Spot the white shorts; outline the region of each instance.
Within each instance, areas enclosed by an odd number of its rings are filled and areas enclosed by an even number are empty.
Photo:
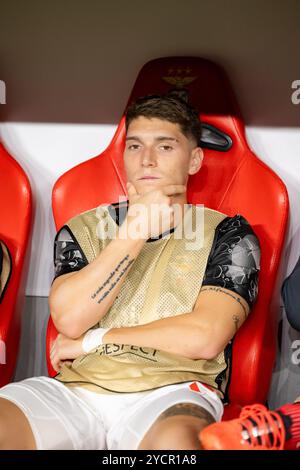
[[[116,450],[132,450],[137,449],[146,432],[162,412],[177,403],[187,402],[194,403],[206,409],[217,422],[221,419],[223,412],[223,404],[215,392],[198,382],[191,382],[167,386],[152,391],[133,393],[99,394],[78,386],[70,388],[54,379],[45,376],[26,379],[20,382],[8,384],[0,389],[0,397],[11,401],[21,409],[27,418],[33,431],[37,449],[42,450],[50,449],[99,450],[103,449]]]

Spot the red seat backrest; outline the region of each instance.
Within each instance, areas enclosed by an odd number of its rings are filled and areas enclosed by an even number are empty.
[[[186,89],[190,102],[199,109],[202,122],[214,126],[232,138],[232,146],[227,152],[205,148],[204,164],[199,173],[189,178],[188,191],[188,202],[201,203],[231,216],[240,213],[249,221],[260,240],[262,253],[258,300],[247,321],[239,331],[234,341],[232,369],[229,395],[231,402],[243,405],[254,402],[265,402],[270,383],[276,348],[276,320],[278,309],[279,294],[276,288],[276,278],[284,241],[288,215],[288,198],[286,188],[278,176],[254,155],[247,144],[243,122],[229,83],[223,71],[215,64],[205,59],[184,57],[172,57],[153,60],[145,65],[138,76],[128,103],[140,96],[166,92],[171,88],[178,90]],[[57,228],[61,227],[70,217],[103,203],[115,202],[121,196],[126,196],[125,177],[122,159],[125,131],[123,116],[112,141],[102,154],[76,166],[61,176],[54,186],[53,195],[53,211]],[[53,325],[49,323],[48,348],[53,334]]]
[[[28,260],[27,254],[27,250],[31,227],[32,211],[32,200],[30,184],[28,179],[22,168],[9,154],[3,145],[0,142],[0,237],[6,244],[12,257],[12,272],[2,301],[0,304],[0,339],[5,345],[6,359],[5,364],[0,364],[0,386],[3,386],[12,379],[17,357],[19,347],[21,314],[25,293],[25,278],[26,270],[24,265],[25,259]]]

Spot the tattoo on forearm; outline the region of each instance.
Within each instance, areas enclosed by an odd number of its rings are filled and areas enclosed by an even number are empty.
[[[135,260],[131,260],[120,273],[120,274],[116,280],[111,284],[109,288],[102,296],[102,297],[96,302],[101,303],[104,298],[108,295],[125,273],[133,262]]]
[[[179,403],[172,406],[163,412],[157,419],[160,420],[170,417],[178,415],[194,416],[202,419],[208,423],[206,424],[210,424],[215,421],[212,415],[206,410],[200,406],[192,403]]]
[[[128,261],[130,255],[126,255],[120,262],[105,281],[91,296],[92,299],[95,299],[100,292],[107,286],[109,285],[109,287],[102,295],[98,301],[97,299],[97,303],[101,303],[104,298],[108,296],[111,291],[129,268],[134,261],[134,258]],[[118,276],[110,285],[110,283],[112,279],[118,272]],[[122,270],[119,269],[123,266],[122,265],[127,261],[129,262],[124,266]]]
[[[234,293],[231,293],[226,291],[219,287],[207,286],[208,287],[203,287],[200,292],[210,290],[217,292],[221,292],[231,297],[237,301],[243,309],[245,317],[246,319],[247,315],[247,310],[238,296],[234,295]]]
[[[122,264],[129,258],[129,255],[126,255],[120,262],[115,269],[111,272],[109,276],[105,281],[96,291],[92,296],[92,299],[94,299],[101,291],[110,281],[115,274],[119,269]]]

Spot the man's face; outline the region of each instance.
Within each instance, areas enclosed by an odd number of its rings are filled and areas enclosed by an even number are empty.
[[[179,125],[163,120],[156,118],[148,118],[141,116],[131,122],[128,129],[126,139],[126,144],[124,154],[124,162],[127,175],[127,180],[135,186],[136,191],[140,194],[171,184],[187,184],[188,176],[197,172],[201,166],[203,155],[202,151],[191,138],[190,140],[182,133]]]

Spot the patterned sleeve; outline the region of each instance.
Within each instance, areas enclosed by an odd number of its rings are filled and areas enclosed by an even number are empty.
[[[258,276],[260,268],[260,247],[258,239],[246,219],[240,215],[232,217],[227,217],[218,225],[212,247],[209,257],[202,285],[220,286],[233,291],[246,300],[251,309],[257,297],[258,289]]]
[[[54,279],[62,275],[70,272],[74,272],[80,270],[88,264],[87,260],[78,243],[70,230],[67,226],[64,226],[57,234],[55,238],[54,247],[54,268],[55,272]]]

